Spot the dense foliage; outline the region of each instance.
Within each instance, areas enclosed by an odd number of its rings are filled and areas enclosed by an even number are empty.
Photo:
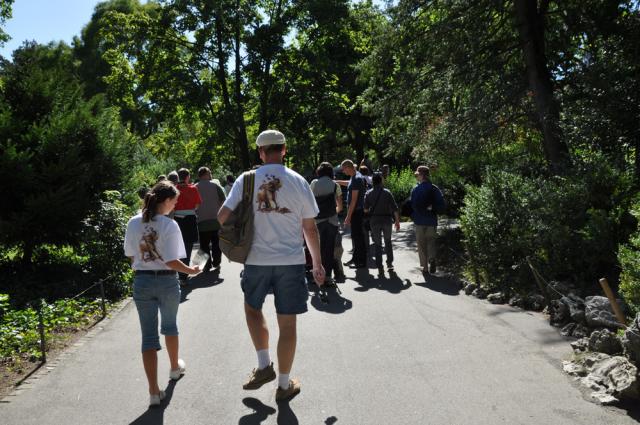
[[[622,271],[620,278],[620,291],[630,308],[636,313],[640,313],[640,230],[636,230],[632,235],[628,243],[620,247],[618,257]],[[640,202],[636,202],[633,207],[632,211],[636,219],[640,219]]]
[[[34,249],[43,244],[73,244],[78,243],[83,220],[88,213],[99,207],[99,196],[105,189],[116,186],[123,180],[125,162],[124,139],[119,129],[121,124],[109,108],[105,108],[98,96],[87,101],[82,98],[82,87],[73,74],[74,66],[70,49],[62,45],[46,47],[30,44],[13,53],[13,62],[5,62],[0,72],[3,83],[0,102],[0,180],[12,183],[4,188],[0,214],[0,242],[9,246],[19,245],[23,252],[22,260],[25,265],[32,264]]]
[[[2,25],[6,22],[6,20],[11,18],[11,6],[14,0],[0,0],[0,46],[9,39],[9,35],[5,33],[2,29]]]
[[[101,303],[97,300],[79,299],[61,299],[49,304],[40,302],[36,305],[23,309],[11,309],[7,294],[0,294],[0,364],[17,362],[21,359],[36,360],[41,358],[40,343],[39,322],[37,308],[41,310],[45,336],[48,345],[47,349],[64,342],[65,332],[86,328],[93,324],[102,313]]]
[[[514,173],[502,171],[489,171],[481,187],[470,187],[466,198],[461,221],[467,247],[474,261],[473,266],[482,272],[486,286],[505,290],[528,291],[535,289],[535,283],[528,265],[528,259],[545,277],[569,281],[585,292],[593,291],[597,286],[597,276],[603,276],[612,271],[618,239],[625,230],[620,228],[618,210],[613,208],[614,201],[623,194],[617,192],[615,187],[624,186],[610,168],[604,167],[599,171],[597,180],[588,178],[599,164],[590,164],[570,176],[547,178],[539,176],[525,177]]]

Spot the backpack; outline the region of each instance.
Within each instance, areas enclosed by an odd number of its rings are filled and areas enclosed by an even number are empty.
[[[431,189],[429,192],[427,198],[428,199],[427,206],[432,206],[431,212],[437,214],[444,214],[446,211],[446,204],[444,201],[441,190],[433,183]],[[443,202],[437,203],[437,195],[438,191],[441,195],[442,201]]]
[[[331,217],[336,215],[336,200],[337,184],[333,183],[335,184],[333,192],[329,194],[315,197],[319,209],[319,213],[316,217],[316,219],[322,219]]]
[[[424,215],[428,215],[430,213],[438,215],[439,214],[444,214],[446,211],[446,204],[443,197],[441,203],[436,203],[437,199],[437,192],[441,192],[439,188],[435,185],[433,183],[431,189],[427,195],[427,202],[426,204],[420,213]],[[411,217],[414,213],[410,195],[402,204],[400,210],[400,215],[406,217]],[[427,209],[431,206],[432,208],[431,210]]]
[[[238,205],[231,213],[219,231],[219,246],[223,254],[232,262],[244,263],[250,251],[254,234],[254,223],[253,200],[255,177],[255,171],[244,172],[243,183],[243,196],[241,201]]]
[[[413,214],[413,209],[411,199],[409,196],[408,198],[403,201],[400,207],[400,215],[404,217],[411,217]]]

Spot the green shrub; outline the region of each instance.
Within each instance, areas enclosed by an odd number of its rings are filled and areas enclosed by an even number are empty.
[[[464,164],[449,160],[439,163],[437,168],[431,172],[431,179],[442,191],[447,207],[447,215],[452,216],[458,216],[463,205],[464,199],[466,192],[465,181],[468,182],[470,177],[461,173],[464,169]]]
[[[385,187],[391,191],[397,203],[401,203],[410,197],[411,191],[416,184],[416,179],[413,172],[409,167],[401,170],[391,172],[385,182]]]
[[[89,272],[91,282],[106,278],[105,289],[107,297],[111,299],[117,299],[129,293],[131,274],[131,269],[128,261],[123,252],[123,246],[128,216],[126,205],[120,201],[121,196],[119,192],[113,191],[103,193],[103,198],[100,202],[100,208],[86,219],[84,223],[83,240],[81,251],[88,259],[85,270]]]
[[[571,176],[547,178],[540,176],[524,177],[514,173],[499,171],[489,171],[481,187],[469,187],[462,212],[461,224],[468,249],[486,280],[485,284],[502,289],[513,289],[524,292],[533,288],[535,283],[526,262],[527,256],[547,279],[566,280],[571,281],[584,290],[597,284],[597,279],[615,267],[616,216],[617,212],[612,207],[611,197],[615,194],[616,177],[606,178],[607,170],[579,166]],[[602,173],[601,178],[589,178],[585,173],[592,175]]]
[[[4,362],[10,361],[25,355],[33,360],[40,358],[40,342],[38,313],[35,308],[31,306],[23,309],[11,309],[6,302],[2,309],[4,313],[0,318],[0,360]],[[42,312],[47,349],[59,341],[61,333],[74,331],[86,328],[95,322],[102,314],[100,300],[75,299],[62,299],[50,304],[42,302],[39,306]],[[8,302],[8,297],[4,300]]]
[[[640,228],[631,237],[628,243],[620,247],[618,255],[618,259],[622,270],[620,277],[620,284],[619,289],[621,294],[628,305],[632,310],[634,314],[640,312]],[[640,202],[637,202],[632,210],[633,215],[640,220]]]

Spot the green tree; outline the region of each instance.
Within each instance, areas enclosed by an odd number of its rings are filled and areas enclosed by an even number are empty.
[[[366,57],[373,48],[374,37],[381,27],[384,20],[382,13],[369,2],[354,4],[345,0],[310,0],[300,4],[301,9],[295,23],[296,37],[284,50],[274,68],[278,78],[273,97],[273,104],[282,105],[276,118],[277,125],[285,130],[292,140],[289,148],[296,166],[312,169],[322,160],[334,161],[348,157],[362,158],[367,148],[372,148],[371,137],[372,119],[363,112],[359,99],[365,88],[366,81],[358,79],[358,63]]]
[[[363,77],[370,81],[365,98],[367,108],[377,119],[376,138],[395,141],[386,148],[403,156],[413,151],[418,157],[462,162],[461,169],[470,168],[468,175],[474,175],[474,164],[511,158],[510,163],[546,164],[554,174],[565,168],[568,154],[577,155],[576,147],[585,145],[574,135],[577,116],[585,124],[601,110],[607,111],[607,101],[621,106],[605,116],[627,129],[624,138],[627,151],[636,143],[637,137],[629,132],[628,120],[637,115],[634,95],[620,97],[620,92],[633,93],[638,59],[637,40],[638,10],[636,2],[558,1],[531,0],[505,1],[423,1],[405,0],[390,10],[390,22],[374,51],[361,66]],[[604,130],[597,136],[592,133],[589,141],[608,138]],[[582,96],[585,89],[593,103]]]
[[[75,75],[74,60],[70,48],[64,44],[45,46],[34,44],[27,44],[14,52],[12,62],[4,61],[0,69],[0,77],[5,83],[0,94],[0,179],[12,184],[4,186],[2,193],[3,201],[0,208],[0,233],[3,244],[22,247],[24,265],[30,265],[35,249],[44,244],[78,244],[83,219],[99,206],[99,196],[106,188],[117,188],[123,178],[125,161],[123,145],[117,137],[120,127],[117,112],[104,108],[99,96],[88,101],[83,98],[82,86]]]
[[[106,50],[106,41],[103,32],[107,24],[104,16],[111,12],[118,12],[124,14],[132,14],[153,6],[142,6],[138,0],[109,0],[97,4],[90,21],[82,29],[80,37],[75,37],[73,43],[74,49],[74,55],[80,62],[78,69],[79,75],[85,87],[85,96],[89,98],[100,93],[106,93],[107,87],[104,80],[111,72],[109,64],[104,60],[103,56]],[[121,35],[120,40],[124,39],[125,35]]]
[[[11,18],[11,7],[14,0],[0,0],[0,46],[4,45],[5,42],[10,38],[8,34],[3,31],[1,26],[6,22],[6,20]]]
[[[242,167],[249,167],[252,162],[249,152],[246,117],[247,92],[244,70],[244,41],[248,31],[259,17],[246,1],[232,0],[217,2],[180,0],[162,2],[150,10],[132,14],[111,13],[106,35],[110,48],[104,56],[113,69],[107,81],[114,97],[120,99],[119,103],[146,112],[145,124],[153,124],[149,134],[159,128],[171,127],[170,121],[177,117],[198,122],[204,139],[200,148],[205,152],[215,151],[218,146],[232,147]],[[120,33],[130,35],[125,43],[119,42]]]
[[[130,14],[112,12],[104,16],[109,23],[103,31],[109,48],[103,56],[111,66],[111,74],[106,78],[111,96],[121,108],[138,110],[148,131],[136,131],[145,138],[153,134],[164,134],[167,139],[176,139],[186,147],[183,137],[196,129],[200,139],[195,143],[202,154],[198,162],[222,159],[234,168],[246,168],[257,161],[248,142],[259,132],[274,124],[288,133],[290,142],[289,157],[297,164],[315,164],[320,157],[335,152],[334,146],[346,146],[355,143],[361,156],[370,139],[371,120],[362,113],[358,99],[364,88],[358,83],[356,65],[371,49],[372,38],[369,32],[382,17],[369,2],[353,6],[347,0],[312,0],[297,2],[282,0],[263,0],[256,2],[241,0],[227,0],[215,3],[191,0],[162,1],[150,9]],[[118,38],[123,34],[129,35],[124,43]]]

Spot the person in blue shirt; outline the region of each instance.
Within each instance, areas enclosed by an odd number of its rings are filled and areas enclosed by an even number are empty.
[[[418,250],[420,263],[423,273],[436,273],[436,253],[437,222],[438,224],[437,212],[444,208],[444,199],[442,193],[439,188],[431,183],[429,167],[422,165],[417,167],[415,174],[418,183],[413,189],[411,193],[412,219],[415,225]]]

